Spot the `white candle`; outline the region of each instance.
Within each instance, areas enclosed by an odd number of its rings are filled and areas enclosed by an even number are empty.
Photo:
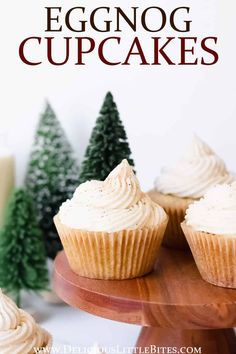
[[[15,181],[15,164],[14,157],[10,150],[8,148],[4,138],[0,137],[1,138],[0,145],[0,229],[3,225],[6,206],[9,199],[9,197],[14,187]]]

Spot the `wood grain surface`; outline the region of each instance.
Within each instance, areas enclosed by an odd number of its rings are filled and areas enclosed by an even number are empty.
[[[171,348],[169,352],[174,353],[187,353],[187,347],[189,353],[193,352],[201,354],[236,354],[236,337],[233,329],[204,330],[183,330],[163,329],[152,327],[144,327],[142,330],[136,345],[137,347],[142,348],[142,352],[145,353],[145,348],[155,345],[161,348]],[[164,353],[168,353],[167,349]]]
[[[154,271],[147,276],[131,280],[115,281],[109,281],[93,280],[77,276],[70,269],[64,252],[59,253],[55,261],[54,284],[57,294],[67,303],[74,307],[81,309],[98,316],[114,320],[146,326],[155,326],[165,328],[192,329],[207,329],[228,328],[236,326],[236,290],[220,288],[205,282],[201,277],[197,269],[191,254],[185,252],[162,248],[160,252]]]

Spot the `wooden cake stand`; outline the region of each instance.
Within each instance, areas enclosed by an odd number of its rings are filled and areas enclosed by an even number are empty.
[[[81,309],[95,315],[109,319],[144,326],[136,345],[143,348],[153,344],[159,347],[177,347],[177,351],[182,347],[201,347],[201,354],[236,354],[236,337],[232,327],[236,326],[236,290],[226,289],[214,286],[202,280],[190,253],[162,248],[154,271],[150,274],[141,278],[131,280],[113,281],[93,280],[77,276],[70,269],[64,252],[59,253],[55,261],[54,284],[58,296],[71,306]]]

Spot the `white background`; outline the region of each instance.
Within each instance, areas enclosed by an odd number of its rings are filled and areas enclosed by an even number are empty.
[[[23,0],[5,2],[1,6],[1,40],[5,50],[1,50],[1,84],[2,90],[1,101],[0,130],[7,132],[10,146],[16,155],[17,171],[17,184],[22,183],[36,124],[46,98],[50,101],[68,136],[79,159],[81,161],[94,123],[106,92],[112,90],[128,135],[139,178],[144,189],[150,189],[162,166],[172,163],[179,157],[191,139],[191,135],[194,131],[207,142],[226,162],[230,169],[236,171],[235,142],[236,126],[236,82],[235,17],[236,5],[234,0],[184,0],[167,2],[163,0],[145,0],[145,6],[162,6],[168,12],[178,6],[191,6],[191,13],[189,17],[193,21],[190,35],[200,37],[219,36],[218,49],[220,59],[218,64],[210,67],[198,66],[139,66],[135,59],[131,67],[109,67],[99,63],[95,56],[88,56],[88,65],[81,67],[72,65],[73,57],[70,64],[60,67],[53,67],[46,63],[37,67],[30,67],[23,64],[18,58],[18,45],[25,38],[32,35],[45,36],[44,30],[46,21],[44,6],[59,6],[64,3],[58,0],[38,1]],[[144,8],[144,2],[140,0],[133,1],[122,0],[111,3],[126,10],[131,6],[139,6]],[[84,5],[89,9],[100,6],[112,6],[109,0],[97,0],[88,6],[85,1],[79,2],[79,6]],[[128,48],[134,34],[129,30],[125,30],[123,34],[124,48]],[[139,33],[144,41],[147,52],[151,51],[150,34]],[[158,35],[165,37],[169,35],[179,36],[168,27]],[[107,35],[98,35],[93,31],[88,31],[86,35],[98,39]],[[66,0],[66,7],[78,6],[78,1]],[[60,54],[63,43],[58,34],[57,51]],[[104,328],[102,320],[101,325],[96,326],[97,338]],[[30,54],[44,56],[43,52],[32,48]],[[59,322],[55,317],[51,330],[55,332]],[[118,56],[125,57],[125,49],[112,53]],[[112,334],[115,343],[121,326]],[[81,335],[70,332],[73,340]],[[124,331],[128,339],[130,332]],[[63,35],[70,34],[64,29]],[[84,325],[89,326],[88,320]],[[175,58],[179,53],[177,49]]]
[[[233,0],[225,2],[223,0],[173,1],[167,6],[166,1],[147,0],[144,5],[160,5],[168,12],[178,6],[191,6],[191,12],[188,18],[193,21],[190,35],[204,37],[213,35],[219,38],[218,48],[220,59],[217,65],[208,67],[200,66],[140,66],[135,63],[129,67],[109,67],[99,63],[95,55],[91,56],[88,66],[80,67],[69,64],[62,67],[52,67],[46,63],[37,67],[30,67],[23,64],[18,57],[18,45],[25,38],[33,35],[44,36],[46,18],[44,6],[60,6],[60,0],[36,1],[24,0],[2,5],[3,25],[2,35],[8,36],[4,44],[6,49],[1,54],[1,73],[2,93],[0,123],[2,128],[8,132],[9,142],[17,157],[17,179],[20,184],[23,178],[36,123],[44,105],[45,99],[50,100],[81,162],[87,142],[104,97],[108,89],[113,92],[122,119],[126,128],[141,183],[145,189],[152,187],[153,180],[162,166],[176,160],[190,141],[192,132],[196,132],[214,148],[225,160],[231,169],[236,169],[235,144],[236,77],[235,72],[236,53],[235,46],[234,29],[236,4]],[[112,3],[126,9],[133,5],[144,8],[142,0],[133,1],[119,0]],[[124,44],[131,43],[134,35],[131,31],[124,31]],[[87,6],[88,10],[95,7],[109,5],[109,1],[95,0],[93,6]],[[158,35],[165,37],[169,35],[179,36],[168,27]],[[66,1],[67,8],[78,5],[78,1]],[[94,31],[88,31],[87,36],[99,37]],[[58,47],[63,48],[63,42],[58,38]],[[64,30],[63,35],[77,36]],[[36,47],[31,51],[32,55],[38,51]],[[125,56],[125,51],[116,53]],[[147,43],[150,35],[146,33]],[[79,3],[86,6],[86,1]],[[43,51],[36,55],[43,56]],[[103,34],[99,38],[107,36]]]

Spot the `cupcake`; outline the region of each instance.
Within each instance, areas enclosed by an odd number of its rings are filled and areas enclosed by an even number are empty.
[[[127,161],[123,160],[109,175],[104,181],[89,181],[82,184],[76,189],[72,199],[62,204],[58,214],[54,219],[55,223],[71,268],[78,275],[90,278],[101,279],[129,279],[141,276],[150,272],[153,268],[168,220],[167,215],[161,207],[151,200],[149,196],[141,191],[138,181]]]
[[[190,205],[186,214],[185,220],[182,224],[182,228],[185,234],[200,273],[203,279],[210,283],[223,287],[236,288],[236,182],[230,185],[218,185],[210,189],[203,198]]]
[[[155,189],[149,192],[150,197],[156,202],[163,207],[169,216],[169,222],[165,234],[163,242],[165,246],[181,249],[186,249],[188,246],[180,225],[184,218],[187,209],[189,205],[203,196],[209,188],[217,184],[230,183],[236,179],[233,176],[227,169],[224,162],[212,151],[210,147],[196,136],[194,136],[192,143],[186,154],[180,160],[177,165],[171,168],[163,169],[160,176],[155,180]]]
[[[52,338],[50,334],[43,329],[37,325],[31,315],[24,311],[18,308],[12,300],[2,293],[0,289],[0,354],[24,354],[43,353],[45,352],[50,353],[50,349],[52,345]]]

